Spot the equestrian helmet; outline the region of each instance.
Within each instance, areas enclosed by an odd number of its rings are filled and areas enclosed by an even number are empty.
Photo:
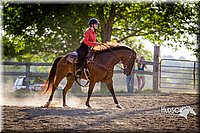
[[[88,23],[89,25],[94,24],[99,24],[99,21],[95,18],[91,18]]]

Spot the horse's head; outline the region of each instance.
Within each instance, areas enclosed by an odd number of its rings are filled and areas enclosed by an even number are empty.
[[[135,62],[136,56],[136,55],[135,51],[131,51],[131,53],[130,51],[128,55],[127,53],[127,56],[122,59],[122,63],[124,66],[124,74],[128,76],[129,75],[130,75]]]
[[[196,114],[193,109],[193,107],[192,109],[189,105],[189,110],[190,108],[189,113],[192,113],[193,115],[197,115]]]
[[[187,115],[190,113],[194,114],[192,115],[196,115],[196,114],[193,109],[194,108],[189,107],[191,106],[187,106],[185,107],[184,107],[180,109],[180,113],[178,115],[186,118],[187,120]]]

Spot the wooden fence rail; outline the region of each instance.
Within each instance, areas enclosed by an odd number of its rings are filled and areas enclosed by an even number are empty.
[[[7,66],[24,66],[26,67],[26,71],[24,72],[14,72],[16,71],[10,72],[5,72],[4,70],[3,75],[6,76],[34,76],[32,77],[36,76],[40,76],[42,77],[44,76],[48,76],[48,73],[35,72],[31,72],[30,69],[31,66],[47,66],[51,67],[52,63],[41,63],[25,62],[3,62],[2,65]],[[146,61],[141,62],[147,65],[149,65],[158,66],[159,64],[157,63]],[[148,71],[144,71],[143,74],[149,75],[153,75],[153,72]],[[120,74],[124,71],[120,70],[114,70],[115,75],[116,74],[117,74],[121,73]],[[134,69],[134,73],[141,73],[141,71],[135,70]]]
[[[31,66],[49,66],[49,67],[53,64],[51,63],[43,63],[25,62],[2,62],[1,64],[4,66],[25,66],[26,71],[24,72],[15,72],[17,71],[9,72],[3,72],[2,75],[5,76],[25,76],[27,77],[27,81],[28,83],[29,81],[29,77],[35,77],[35,76],[39,77],[43,77],[48,76],[48,73],[35,72],[31,72]],[[143,62],[144,64],[153,66],[153,72],[145,71],[144,70],[143,74],[152,75],[153,77],[153,91],[158,91],[158,78],[159,60],[159,46],[155,46],[154,49],[154,62],[145,61]],[[114,70],[114,74],[120,74],[124,72],[121,70]],[[140,73],[140,71],[136,70],[134,70],[134,74],[132,76],[133,78],[135,73]],[[133,88],[134,84],[133,82],[131,88]],[[27,87],[29,87],[29,84],[27,83]],[[134,80],[132,81],[134,82]]]
[[[29,78],[32,77],[47,77],[48,75],[48,73],[36,72],[31,72],[31,67],[34,66],[47,66],[51,67],[52,65],[52,63],[41,63],[25,62],[2,62],[2,64],[4,67],[9,66],[17,66],[15,67],[21,66],[25,66],[25,71],[23,72],[18,72],[14,71],[8,72],[5,71],[1,74],[4,76],[26,76],[27,78],[26,82],[28,83],[26,85],[28,89],[29,87]],[[151,62],[147,61],[142,62],[145,63],[147,65],[159,66],[158,63]],[[144,71],[143,74],[147,75],[151,75],[153,76],[155,72],[149,71]],[[121,74],[124,72],[121,70],[114,70],[114,74]],[[141,71],[135,70],[134,69],[134,74],[139,73],[141,73]],[[134,79],[132,79],[132,82],[134,82]],[[131,86],[131,88],[135,87],[133,86],[135,85]],[[134,77],[134,75],[131,76]]]
[[[26,70],[25,72],[13,72],[15,71],[11,72],[5,72],[4,70],[3,75],[6,76],[20,76],[33,77],[37,76],[42,77],[48,76],[48,73],[47,73],[31,72],[31,66],[50,66],[53,64],[51,63],[41,63],[25,62],[3,62],[2,65],[7,66],[25,66]]]

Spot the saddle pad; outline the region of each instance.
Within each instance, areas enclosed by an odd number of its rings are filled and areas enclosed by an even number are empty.
[[[69,53],[68,57],[65,59],[71,63],[77,63],[77,59],[78,55],[77,52],[73,52]]]
[[[78,55],[77,52],[73,52],[69,53],[68,57],[65,59],[71,63],[77,63],[77,59]],[[87,65],[90,61],[94,60],[94,55],[92,55],[88,54],[86,58],[87,62]]]
[[[79,54],[75,51],[70,53],[69,54],[69,55],[77,57],[78,55]]]

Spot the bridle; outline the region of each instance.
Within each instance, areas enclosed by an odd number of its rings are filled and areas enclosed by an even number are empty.
[[[124,69],[123,70],[125,75],[127,75],[127,69],[133,54],[132,51],[129,55],[127,64],[125,66],[123,62],[122,64],[124,65]]]
[[[125,66],[124,62],[114,50],[108,49],[115,54],[118,58],[120,61],[121,63],[122,61],[122,63],[124,67],[124,68],[121,67],[117,65],[117,67],[121,69],[122,71],[123,69],[123,73],[126,74],[128,74],[126,72],[128,71],[126,70],[128,65],[129,65],[130,61],[130,60],[132,57],[133,53],[132,52],[129,54],[128,61],[128,62]]]

